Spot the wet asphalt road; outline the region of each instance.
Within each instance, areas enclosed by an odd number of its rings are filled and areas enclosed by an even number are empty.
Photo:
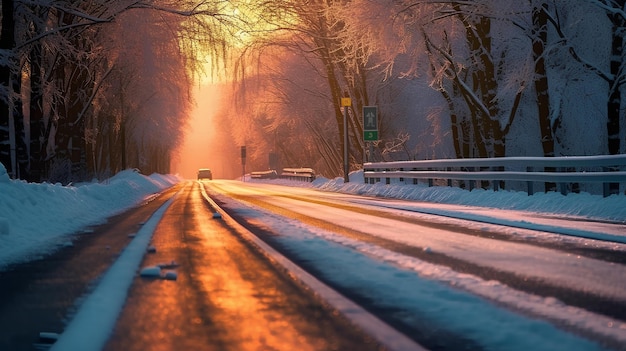
[[[106,224],[94,227],[92,232],[78,235],[73,246],[64,248],[53,255],[7,269],[0,274],[0,351],[32,351],[41,331],[61,333],[80,301],[130,241],[130,235],[135,233],[154,211],[177,191],[182,189],[158,226],[152,241],[157,251],[145,256],[142,266],[176,261],[177,281],[135,277],[124,308],[105,350],[319,350],[378,350],[382,349],[372,338],[362,333],[335,311],[315,298],[283,271],[275,267],[246,242],[224,225],[221,220],[212,218],[212,212],[201,197],[198,182],[189,182],[172,188],[151,202],[110,219]]]
[[[143,265],[148,266],[176,261],[177,281],[137,278],[130,291],[126,307],[105,350],[239,350],[376,350],[380,348],[371,338],[361,333],[334,311],[315,299],[281,270],[277,269],[245,241],[224,225],[223,221],[212,218],[212,212],[201,197],[198,183],[189,183],[168,210],[157,228],[152,241],[157,253],[145,256]]]

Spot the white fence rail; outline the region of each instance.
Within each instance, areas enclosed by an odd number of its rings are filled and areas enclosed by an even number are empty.
[[[477,181],[484,187],[486,183],[490,183],[494,190],[498,190],[505,181],[517,181],[526,182],[528,194],[532,194],[534,190],[534,183],[538,182],[559,184],[561,193],[566,194],[568,190],[568,184],[604,183],[603,192],[606,197],[611,193],[619,192],[620,187],[626,186],[626,154],[619,155],[554,157],[514,157],[492,158],[454,159],[364,163],[364,174],[365,182],[371,184],[379,182],[384,178],[388,185],[391,179],[413,179],[413,183],[417,184],[420,179],[428,181],[429,186],[433,186],[436,180],[446,180],[448,186],[452,186],[454,180],[473,190]]]

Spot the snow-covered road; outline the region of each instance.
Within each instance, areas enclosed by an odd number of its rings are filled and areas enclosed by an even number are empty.
[[[623,240],[625,231],[624,225],[530,215],[526,212],[490,210],[460,206],[414,203],[321,192],[304,188],[289,188],[267,184],[220,181],[209,184],[212,194],[226,207],[246,218],[249,223],[274,233],[271,239],[302,260],[308,262],[341,287],[361,291],[362,297],[372,301],[376,308],[401,309],[406,324],[431,314],[428,318],[444,325],[446,330],[463,335],[479,345],[489,348],[500,347],[498,337],[519,339],[519,349],[537,348],[537,342],[547,349],[555,349],[553,343],[537,339],[541,333],[531,332],[533,323],[549,323],[540,329],[558,325],[612,346],[626,343],[626,324],[623,311],[626,305],[626,269],[618,257],[626,257],[626,244],[586,239],[554,233],[575,231],[589,237],[601,236]],[[441,290],[432,296],[423,296],[423,284],[434,284]],[[534,321],[522,328],[516,323],[528,323],[525,318],[510,311],[521,311],[543,321]],[[489,317],[490,323],[475,323],[473,318],[467,319],[467,313]],[[502,319],[484,311],[492,309],[497,316],[503,313],[508,316]],[[498,309],[494,305],[507,305],[506,310]],[[497,327],[490,324],[495,320],[500,321]],[[558,348],[566,348],[567,343],[560,343]],[[493,328],[500,331],[494,337]],[[582,349],[578,340],[576,349]]]
[[[358,173],[351,175],[351,181],[318,179],[313,183],[289,183],[289,188],[235,181],[205,182],[219,203],[292,260],[406,335],[431,349],[498,350],[626,350],[626,311],[622,292],[625,273],[626,197],[621,195],[605,198],[588,194],[539,193],[532,196],[512,191],[465,190],[454,188],[405,185],[365,185]],[[58,184],[34,184],[0,178],[0,269],[3,273],[2,287],[39,277],[28,267],[32,264],[48,267],[47,260],[62,258],[80,249],[83,238],[95,238],[96,249],[84,252],[91,264],[97,258],[108,262],[128,240],[127,234],[116,231],[121,245],[112,245],[110,236],[80,235],[86,233],[93,234],[93,226],[140,203],[154,204],[154,194],[179,182],[177,177],[156,175],[147,177],[128,170],[103,183],[96,182],[65,187]],[[36,284],[15,285],[14,293],[0,288],[5,296],[33,297],[37,303],[28,303],[30,310],[26,311],[11,298],[5,298],[5,307],[14,310],[22,323],[33,325],[34,331],[49,329],[52,324],[38,312],[58,307],[56,298],[45,304],[28,290]],[[16,333],[25,337],[15,342],[26,345],[34,334],[20,330],[20,324],[6,313],[0,314],[7,316],[0,342]],[[88,277],[97,277],[101,269],[78,265],[74,269],[89,272]],[[59,271],[74,281],[73,273],[61,265]],[[44,279],[42,293],[50,292]],[[25,269],[11,271],[17,264]],[[220,194],[219,187],[227,191],[228,195]],[[345,194],[367,194],[362,197]]]

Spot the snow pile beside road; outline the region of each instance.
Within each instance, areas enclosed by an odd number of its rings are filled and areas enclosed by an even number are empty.
[[[60,246],[72,241],[68,234],[77,232],[88,226],[103,222],[106,218],[128,209],[150,196],[171,186],[179,181],[178,177],[170,175],[157,175],[145,176],[130,170],[121,172],[104,183],[84,183],[74,186],[63,186],[59,184],[35,183],[28,183],[24,181],[5,179],[6,169],[0,165],[0,268],[10,264],[26,261],[51,252]]]
[[[0,164],[0,183],[6,183],[10,181],[10,179],[5,167],[4,166],[1,162]]]
[[[364,184],[363,171],[357,171],[350,174],[350,182],[345,184],[342,176],[331,180],[321,177],[317,178],[310,186],[321,190],[362,195],[452,204],[534,212],[558,214],[623,222],[626,218],[626,195],[615,195],[605,198],[600,195],[592,195],[588,193],[571,193],[565,196],[558,192],[552,192],[548,193],[538,192],[531,196],[524,192],[503,190],[499,191],[476,189],[469,191],[460,188],[441,186],[429,187],[423,183],[418,185],[399,183],[393,179],[391,185],[387,185],[383,182],[372,185]],[[284,181],[280,184],[294,186],[294,182]]]

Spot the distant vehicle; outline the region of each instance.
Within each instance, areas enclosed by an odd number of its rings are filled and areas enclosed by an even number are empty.
[[[212,172],[210,169],[204,168],[203,169],[199,169],[197,175],[197,180],[206,179],[212,180]]]

